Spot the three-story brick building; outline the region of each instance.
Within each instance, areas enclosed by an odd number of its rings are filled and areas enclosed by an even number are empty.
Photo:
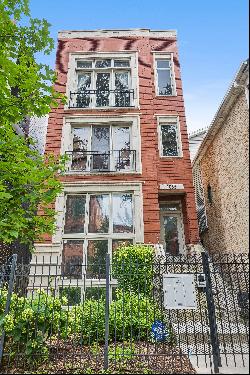
[[[44,255],[58,256],[66,267],[70,262],[87,263],[103,262],[107,252],[112,253],[120,243],[162,243],[165,251],[174,254],[185,253],[187,244],[197,244],[198,238],[197,222],[188,139],[176,37],[176,31],[153,31],[146,29],[128,30],[64,31],[59,33],[56,66],[58,78],[55,88],[68,96],[68,104],[52,110],[49,119],[45,153],[67,154],[69,158],[66,174],[62,177],[64,185],[64,193],[59,196],[55,204],[57,215],[57,231],[54,236],[37,245],[37,252]],[[87,277],[92,278],[92,271],[87,269]]]

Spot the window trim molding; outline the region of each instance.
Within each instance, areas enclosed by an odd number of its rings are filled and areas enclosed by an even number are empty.
[[[144,232],[143,209],[143,204],[142,183],[114,183],[110,184],[100,183],[96,184],[90,182],[86,183],[76,184],[72,183],[68,184],[64,184],[64,191],[57,197],[55,205],[56,219],[56,227],[57,229],[55,233],[52,237],[52,244],[60,243],[69,236],[64,234],[64,222],[65,204],[66,200],[65,196],[68,194],[82,194],[87,193],[91,194],[120,193],[129,193],[133,194],[133,200],[134,208],[133,206],[134,218],[134,234],[126,233],[127,237],[134,237],[135,242],[144,242]],[[112,234],[104,234],[105,239]],[[82,236],[86,236],[86,234],[79,234]],[[60,252],[62,255],[62,246]],[[94,233],[93,237],[97,235]],[[119,232],[117,235],[120,236]]]
[[[76,125],[85,125],[89,124],[94,125],[95,123],[100,124],[106,125],[113,124],[130,124],[131,128],[131,140],[130,149],[136,151],[136,171],[125,171],[111,172],[107,174],[108,176],[112,174],[116,175],[123,174],[142,174],[141,149],[141,140],[140,119],[140,115],[132,115],[112,116],[90,116],[86,115],[80,116],[68,116],[63,118],[63,123],[60,154],[64,155],[66,151],[70,151],[71,143],[71,132],[72,126]],[[74,171],[69,171],[65,173],[68,175],[105,175],[105,172]]]
[[[174,53],[172,52],[155,52],[157,51],[153,52],[153,59],[154,75],[155,95],[156,98],[176,97],[177,95],[176,83],[175,70],[175,66],[173,56],[174,58]],[[162,59],[162,60],[166,59],[170,59],[171,61],[171,74],[172,80],[173,94],[171,95],[159,95],[158,88],[158,82],[157,65],[156,60],[158,59]]]
[[[134,90],[134,105],[131,107],[112,107],[108,106],[102,107],[70,108],[68,101],[65,105],[63,109],[73,111],[78,110],[82,111],[87,110],[112,110],[122,109],[126,108],[127,110],[132,109],[139,109],[139,84],[138,61],[138,52],[125,51],[107,52],[89,52],[75,52],[69,53],[68,71],[67,75],[66,90],[66,95],[69,99],[70,95],[70,92],[72,89],[77,87],[77,75],[76,73],[77,69],[77,65],[76,63],[78,59],[82,59],[86,56],[86,59],[103,59],[107,58],[112,59],[126,59],[130,58],[131,62],[130,71],[131,89]],[[119,71],[122,68],[118,68]]]
[[[158,140],[158,145],[159,155],[161,159],[178,158],[183,158],[182,140],[181,133],[180,124],[180,120],[178,115],[159,115],[158,117],[157,115],[157,120]],[[163,155],[162,139],[162,135],[161,126],[164,125],[169,122],[176,122],[177,128],[177,139],[178,155],[174,156],[171,156]]]

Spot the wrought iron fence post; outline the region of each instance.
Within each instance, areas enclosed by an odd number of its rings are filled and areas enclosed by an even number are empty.
[[[105,311],[105,337],[104,356],[104,370],[107,370],[109,366],[108,352],[109,332],[109,313],[110,293],[110,256],[108,253],[106,256],[106,292]]]
[[[202,257],[203,271],[205,275],[206,283],[206,296],[208,309],[208,313],[210,332],[210,337],[212,349],[214,369],[214,373],[219,373],[219,367],[221,367],[220,349],[219,344],[218,333],[217,329],[216,316],[215,305],[212,290],[212,283],[209,265],[209,260],[207,252],[202,252]]]
[[[11,301],[11,297],[13,290],[15,275],[17,260],[17,256],[15,253],[12,257],[10,275],[9,274],[8,290],[6,302],[4,314],[3,318],[4,317],[9,313]],[[0,340],[0,366],[1,368],[3,354],[4,348],[5,336],[5,332],[3,328],[2,334]]]

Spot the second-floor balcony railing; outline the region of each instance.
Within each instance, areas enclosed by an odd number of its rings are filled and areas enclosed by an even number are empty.
[[[108,107],[134,107],[134,90],[83,90],[76,92],[70,92],[69,99],[69,108],[85,108]]]
[[[110,172],[136,172],[136,150],[112,150],[107,152],[93,151],[84,151],[80,150],[78,151],[67,151],[66,153],[69,158],[68,165],[69,165],[68,170],[78,172],[91,172],[89,173],[101,172],[105,173]]]

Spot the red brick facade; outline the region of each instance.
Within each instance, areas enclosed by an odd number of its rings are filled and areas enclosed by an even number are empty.
[[[176,38],[162,35],[158,36],[152,35],[147,31],[144,36],[128,33],[128,36],[106,36],[104,32],[102,36],[91,36],[81,38],[73,33],[70,37],[63,37],[62,33],[59,36],[56,63],[56,69],[58,76],[58,80],[55,86],[56,90],[66,94],[67,77],[69,58],[69,54],[73,52],[101,52],[134,51],[138,52],[139,94],[139,108],[84,109],[65,109],[63,105],[51,111],[48,127],[46,143],[46,153],[60,154],[64,116],[85,115],[119,116],[121,114],[139,114],[140,118],[142,174],[118,174],[112,173],[100,175],[67,175],[63,177],[63,181],[72,181],[119,182],[127,181],[132,182],[141,182],[143,187],[143,203],[144,237],[145,243],[157,243],[160,235],[159,202],[165,199],[170,201],[178,199],[182,202],[183,218],[186,244],[197,243],[198,239],[198,231],[191,166],[182,87]],[[157,115],[174,115],[179,116],[182,147],[183,157],[160,158],[158,143]],[[154,52],[160,52],[173,53],[174,69],[177,95],[166,97],[156,96],[154,70]],[[185,189],[172,191],[160,189],[160,184],[183,184]]]

